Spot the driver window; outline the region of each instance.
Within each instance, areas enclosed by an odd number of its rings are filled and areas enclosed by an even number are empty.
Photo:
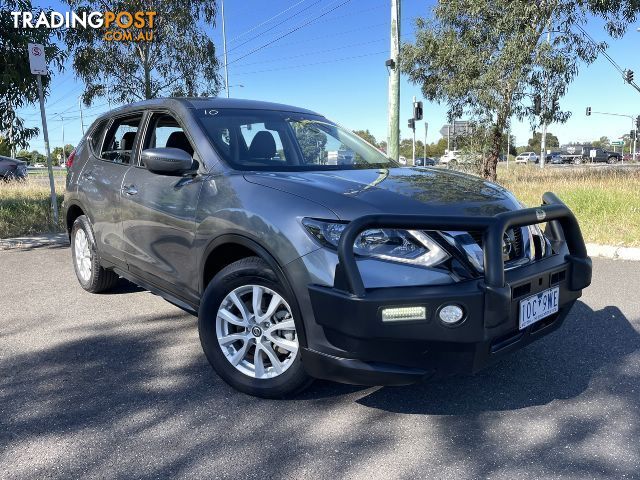
[[[101,159],[115,163],[126,164],[130,164],[137,135],[143,114],[141,114],[121,119],[116,119],[107,132],[100,154]]]
[[[194,149],[183,129],[172,115],[164,113],[154,113],[150,120],[149,126],[143,147],[143,149],[154,148],[177,148],[185,151],[192,156],[194,155]],[[145,166],[141,160],[141,166]]]

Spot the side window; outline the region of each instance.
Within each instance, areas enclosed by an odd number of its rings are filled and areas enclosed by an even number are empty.
[[[153,148],[177,148],[185,151],[193,157],[194,149],[183,129],[172,115],[164,113],[154,113],[151,117],[144,144],[142,149]]]
[[[116,163],[129,164],[131,163],[136,138],[142,118],[142,114],[138,114],[133,116],[116,119],[107,132],[103,144],[100,155],[102,159]]]
[[[247,149],[249,164],[270,165],[286,164],[286,158],[280,132],[276,130],[269,129],[264,123],[248,123],[240,126],[240,131]]]
[[[103,120],[98,123],[92,131],[90,137],[90,144],[93,151],[96,155],[99,154],[102,140],[104,134],[104,130],[109,120]]]

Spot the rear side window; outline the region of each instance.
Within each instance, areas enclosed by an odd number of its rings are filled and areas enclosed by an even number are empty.
[[[100,156],[103,159],[114,163],[131,164],[137,136],[140,126],[142,118],[142,114],[116,119],[106,133]]]
[[[98,123],[92,131],[89,137],[89,141],[92,149],[96,154],[101,151],[100,150],[102,139],[104,135],[104,131],[109,120],[103,120]]]

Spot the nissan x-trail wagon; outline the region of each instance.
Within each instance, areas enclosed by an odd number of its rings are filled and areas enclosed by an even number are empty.
[[[591,266],[577,222],[567,207],[552,193],[545,194],[538,208],[524,208],[506,189],[477,177],[438,168],[402,168],[379,150],[319,114],[296,107],[261,102],[217,99],[157,99],[123,107],[98,117],[69,159],[65,204],[74,268],[82,288],[91,292],[108,291],[122,276],[198,317],[200,340],[206,356],[221,378],[240,391],[268,398],[295,394],[316,378],[366,385],[404,385],[447,374],[477,371],[503,354],[519,348],[559,327],[591,278]]]

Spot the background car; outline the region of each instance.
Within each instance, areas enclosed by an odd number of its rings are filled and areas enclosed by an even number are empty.
[[[565,163],[561,155],[561,152],[552,152],[546,155],[546,161],[547,163],[556,164],[561,164]]]
[[[538,163],[539,159],[538,155],[534,152],[523,152],[516,157],[515,162],[518,163]]]
[[[435,159],[429,157],[423,158],[424,157],[419,157],[415,159],[415,166],[435,166],[437,162],[436,161]]]
[[[7,157],[0,156],[0,179],[8,180],[15,179],[26,179],[28,175],[26,163],[19,160]]]
[[[453,150],[449,151],[446,151],[444,155],[440,158],[440,163],[445,165],[450,163],[454,164],[458,162],[460,157],[461,151],[457,150]]]

